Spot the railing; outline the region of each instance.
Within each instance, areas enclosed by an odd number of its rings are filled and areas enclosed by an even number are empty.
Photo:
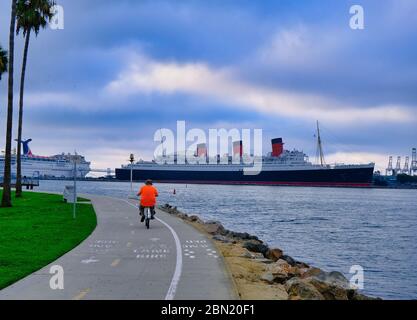
[[[22,177],[22,181],[21,183],[23,187],[26,187],[26,189],[32,189],[39,186],[39,177],[35,176],[33,177]],[[14,177],[12,177],[11,182],[11,186],[14,187],[15,187],[16,183],[16,178]],[[2,188],[3,184],[3,176],[0,176],[0,185]]]

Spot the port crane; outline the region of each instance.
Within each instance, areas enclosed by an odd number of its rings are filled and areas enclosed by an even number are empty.
[[[405,160],[404,167],[401,167],[401,156],[399,156],[398,155],[396,165],[394,170],[393,166],[393,156],[390,156],[388,165],[386,169],[386,176],[395,176],[399,174],[406,174],[412,176],[416,175],[417,173],[417,148],[413,148],[412,150],[411,163],[410,165],[410,157],[406,155]]]
[[[415,148],[413,148],[412,151],[412,158],[410,170],[410,175],[414,175],[417,174],[417,149]]]
[[[386,176],[394,175],[393,166],[393,156],[390,156],[389,158],[389,162],[388,166],[386,170]]]

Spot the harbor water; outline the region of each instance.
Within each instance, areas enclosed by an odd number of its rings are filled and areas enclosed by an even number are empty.
[[[199,215],[205,220],[217,220],[230,230],[246,232],[256,235],[272,246],[281,248],[290,256],[328,271],[341,271],[349,278],[352,265],[361,265],[364,270],[364,293],[386,299],[417,299],[417,190],[320,188],[304,188],[253,186],[176,185],[162,184],[156,186],[160,191],[159,204],[170,203],[186,213]],[[130,184],[119,182],[78,182],[78,192],[125,198],[130,194]],[[41,181],[39,191],[63,192],[65,185],[71,185],[69,181]],[[135,192],[141,184],[134,184]]]

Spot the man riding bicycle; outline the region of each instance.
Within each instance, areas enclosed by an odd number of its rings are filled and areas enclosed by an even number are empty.
[[[155,212],[156,198],[158,197],[158,193],[157,189],[153,186],[153,184],[152,180],[147,180],[144,185],[140,190],[136,196],[140,196],[140,210],[141,222],[145,221],[144,209],[148,207],[151,209],[152,215],[152,219],[154,219]]]

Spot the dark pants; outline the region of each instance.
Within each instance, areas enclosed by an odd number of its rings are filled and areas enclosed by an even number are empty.
[[[143,216],[144,214],[144,209],[147,207],[142,206],[141,204],[139,208],[140,212],[140,216]],[[153,217],[156,213],[155,210],[155,206],[151,206],[153,207],[150,207],[152,215]]]

